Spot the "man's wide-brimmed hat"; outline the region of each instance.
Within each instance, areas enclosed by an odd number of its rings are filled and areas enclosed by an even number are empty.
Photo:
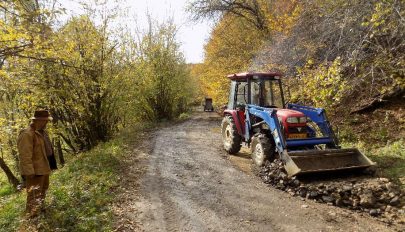
[[[53,120],[53,119],[50,115],[49,111],[45,110],[36,110],[34,114],[34,117],[30,118],[33,120]]]

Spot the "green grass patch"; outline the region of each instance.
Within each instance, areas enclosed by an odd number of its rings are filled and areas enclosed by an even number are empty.
[[[16,193],[5,198],[3,196],[0,200],[1,200],[0,211],[0,231],[16,231],[19,225],[21,220],[20,215],[22,215],[25,208],[25,194],[20,193]]]
[[[177,119],[181,121],[183,121],[189,119],[191,116],[191,114],[187,112],[183,113],[181,113],[178,117]]]
[[[109,207],[113,200],[119,174],[120,160],[126,152],[126,146],[122,136],[106,143],[100,144],[89,152],[83,153],[70,160],[66,166],[55,172],[51,175],[50,186],[47,197],[47,211],[39,217],[40,231],[112,231],[113,216]],[[0,194],[2,193],[0,200],[0,231],[16,231],[20,225],[25,205],[26,192],[16,193],[9,196],[9,189],[2,187]]]
[[[382,175],[392,178],[398,182],[401,183],[402,187],[405,187],[404,183],[405,177],[405,140],[400,140],[393,143],[388,144],[384,147],[370,150],[365,154],[378,164],[378,167]]]
[[[358,148],[361,152],[372,160],[372,161],[377,162],[378,175],[390,178],[401,185],[403,189],[405,186],[405,140],[402,139],[392,143],[388,143],[385,147],[374,147],[369,144],[367,144],[360,142],[354,144],[346,143],[343,144],[344,147],[354,147]]]
[[[1,186],[0,189],[0,197],[4,197],[8,195],[10,195],[14,193],[15,193],[15,191],[12,186],[5,182],[2,182],[0,186]]]

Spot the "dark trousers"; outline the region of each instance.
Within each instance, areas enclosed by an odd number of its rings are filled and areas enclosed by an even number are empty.
[[[43,208],[45,202],[46,192],[48,190],[49,186],[49,175],[34,175],[36,176],[26,178],[27,200],[26,209],[26,213],[28,213],[31,217],[33,216],[37,216],[42,208]]]

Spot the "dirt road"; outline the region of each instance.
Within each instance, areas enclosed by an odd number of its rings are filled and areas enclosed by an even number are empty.
[[[135,177],[142,173],[141,178],[129,183],[125,190],[125,196],[121,203],[121,218],[125,218],[118,223],[117,231],[296,231],[390,231],[395,230],[370,217],[359,215],[350,211],[334,207],[301,200],[286,193],[269,187],[262,183],[258,177],[248,174],[235,166],[227,157],[221,146],[220,125],[220,118],[214,113],[198,113],[185,122],[161,129],[153,135],[150,152],[142,152],[138,157],[133,159],[133,166],[129,167],[129,174],[127,178]]]

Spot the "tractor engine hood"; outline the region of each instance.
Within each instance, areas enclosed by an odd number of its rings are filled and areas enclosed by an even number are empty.
[[[289,109],[277,109],[277,116],[280,120],[281,118],[283,122],[285,122],[287,118],[294,117],[300,118],[302,117],[306,117],[305,114],[299,111],[297,111]]]

